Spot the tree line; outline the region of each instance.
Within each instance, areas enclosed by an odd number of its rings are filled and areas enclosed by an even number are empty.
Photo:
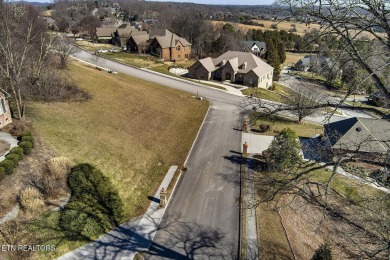
[[[74,50],[70,44],[65,42],[61,37],[51,35],[47,31],[47,25],[40,15],[40,11],[31,6],[18,3],[8,3],[0,0],[0,87],[10,95],[11,100],[11,111],[14,117],[24,119],[26,115],[26,101],[31,100],[56,101],[60,100],[71,99],[77,97],[82,100],[88,98],[88,94],[77,88],[76,85],[60,70],[66,68],[67,60],[69,56]]]

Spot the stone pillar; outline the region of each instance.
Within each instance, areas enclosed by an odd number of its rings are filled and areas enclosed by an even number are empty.
[[[247,153],[248,149],[248,145],[246,141],[243,145],[243,154],[247,154],[248,152]]]
[[[167,195],[165,190],[164,189],[163,187],[160,192],[160,205],[158,206],[163,207],[167,206],[166,205],[166,201],[167,203],[166,199],[166,195]]]
[[[247,127],[247,122],[245,118],[243,121],[243,125],[242,126],[243,132],[248,132]]]

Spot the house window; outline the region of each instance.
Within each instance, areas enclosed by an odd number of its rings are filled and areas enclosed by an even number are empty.
[[[177,46],[177,50],[180,51],[181,47],[180,49],[180,46],[181,45]]]
[[[185,58],[188,58],[188,54],[185,54]]]
[[[191,50],[191,46],[188,46],[188,50]]]
[[[178,56],[178,59],[182,58],[181,57],[180,53]]]

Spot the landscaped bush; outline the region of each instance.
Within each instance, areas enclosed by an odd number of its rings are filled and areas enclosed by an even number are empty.
[[[31,131],[23,131],[21,134],[22,137],[27,136],[32,136],[32,135]]]
[[[19,197],[19,201],[22,208],[26,213],[34,213],[40,211],[44,205],[44,201],[42,195],[39,191],[39,190],[33,187],[28,187],[22,191]]]
[[[71,162],[68,158],[64,157],[54,157],[56,158],[51,158],[47,163],[47,165],[49,172],[51,176],[57,179],[63,179],[67,177],[71,170]]]
[[[6,175],[11,175],[15,166],[13,161],[8,159],[6,159],[0,162],[0,167],[4,169]]]
[[[270,127],[271,129],[270,125],[266,124],[260,124],[259,127],[260,132],[263,132],[270,131]]]
[[[123,217],[123,204],[116,191],[107,177],[103,175],[101,171],[88,164],[80,164],[73,168],[68,178],[68,185],[71,190],[72,194],[71,200],[66,206],[60,217],[60,226],[66,231],[91,239],[112,228],[120,224]]]
[[[30,134],[30,136],[28,135],[24,135],[26,136],[22,136],[21,141],[24,142],[24,141],[31,142],[33,148],[34,146],[34,140],[32,136]]]
[[[23,141],[19,143],[19,147],[21,147],[22,148],[25,155],[26,155],[30,154],[33,147],[33,144],[31,142],[27,141]]]
[[[4,168],[1,168],[0,166],[0,181],[4,179],[5,177],[5,172]]]
[[[4,157],[7,159],[13,161],[14,165],[15,168],[18,164],[20,160],[18,155],[16,154],[8,154]]]
[[[24,153],[23,148],[19,147],[15,147],[11,149],[8,154],[14,154],[18,155],[20,161],[21,160],[24,158]]]

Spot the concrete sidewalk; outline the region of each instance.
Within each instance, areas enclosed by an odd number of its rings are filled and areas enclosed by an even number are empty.
[[[127,259],[132,260],[138,252],[142,252],[148,250],[154,238],[166,209],[168,205],[164,208],[158,209],[160,198],[160,192],[162,188],[167,189],[178,167],[179,166],[171,166],[155,195],[147,211],[142,218],[128,222],[101,236],[95,241],[81,247],[58,258],[59,260],[94,259]],[[169,197],[167,203],[169,203]]]
[[[0,132],[0,140],[4,141],[10,144],[10,147],[8,151],[3,154],[5,155],[2,156],[0,156],[0,161],[3,161],[5,158],[5,156],[12,148],[18,146],[18,140],[14,138],[11,134],[4,132]]]
[[[268,149],[269,146],[274,138],[274,136],[258,135],[258,134],[242,132],[242,139],[241,152],[243,152],[242,149],[243,149],[242,145],[246,142],[248,145],[248,153],[251,154],[261,154],[264,150]]]
[[[229,93],[238,96],[244,96],[240,90],[230,85],[226,84],[218,83],[219,82],[209,81],[199,80],[200,83],[208,84],[217,86],[222,87]]]

